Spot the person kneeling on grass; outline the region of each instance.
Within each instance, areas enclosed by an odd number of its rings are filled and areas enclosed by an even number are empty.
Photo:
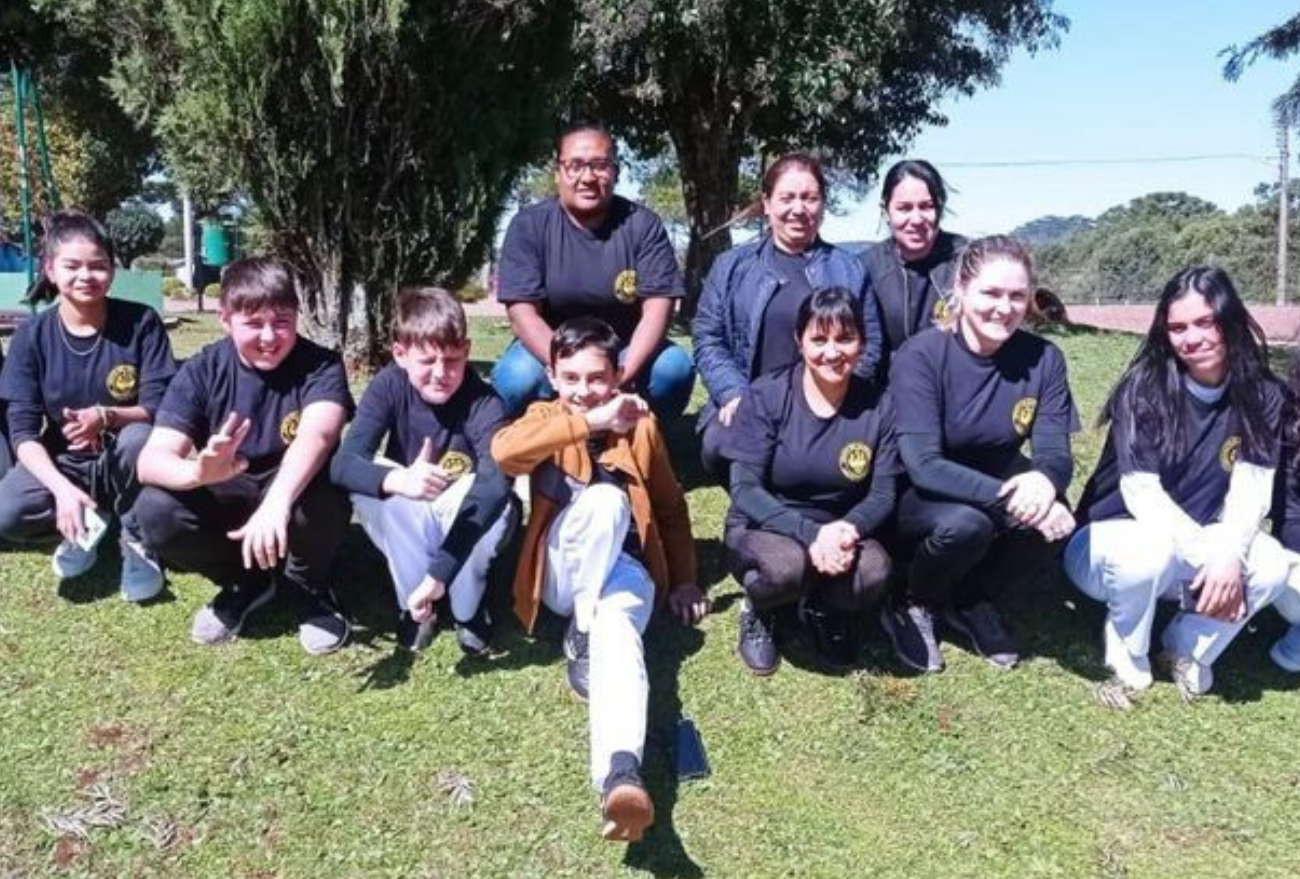
[[[531,511],[514,586],[517,613],[528,631],[534,627],[540,603],[570,620],[564,640],[569,685],[580,698],[589,698],[591,778],[602,795],[603,837],[618,841],[637,841],[653,821],[654,809],[639,772],[647,717],[648,685],[641,637],[660,598],[683,623],[697,623],[710,607],[696,583],[696,561],[688,509],[655,418],[640,397],[619,392],[619,338],[607,324],[592,317],[576,317],[562,323],[551,338],[548,376],[559,399],[532,404],[518,421],[500,430],[492,441],[492,454],[507,475],[530,474]]]
[[[346,532],[351,516],[346,495],[331,484],[325,469],[354,406],[340,355],[297,336],[298,298],[290,268],[276,259],[252,258],[228,266],[221,284],[220,319],[228,337],[209,345],[183,366],[166,393],[139,463],[140,480],[146,484],[135,507],[146,541],[168,565],[198,572],[219,585],[218,595],[194,617],[191,635],[195,642],[212,646],[237,636],[250,613],[271,600],[278,585],[288,590],[298,609],[300,641],[309,654],[329,653],[342,646],[351,630],[328,586],[333,560]]]
[[[829,667],[845,671],[857,662],[860,613],[884,597],[892,566],[887,552],[872,536],[893,516],[896,476],[901,470],[895,444],[893,402],[877,384],[853,373],[863,354],[862,307],[859,298],[846,288],[830,288],[808,295],[797,308],[793,335],[800,359],[796,364],[758,378],[747,390],[724,442],[724,453],[730,461],[731,505],[725,535],[729,568],[747,594],[741,616],[738,654],[755,675],[773,674],[780,659],[772,632],[779,610],[798,606],[818,656]]]
[[[422,650],[434,635],[434,604],[448,592],[459,645],[467,655],[489,653],[490,624],[482,603],[490,564],[501,544],[511,518],[510,485],[491,456],[490,442],[506,418],[500,397],[469,366],[470,343],[463,307],[441,288],[413,288],[399,292],[394,320],[392,350],[395,362],[379,372],[363,394],[353,423],[331,466],[332,481],[348,491],[363,528],[387,560],[402,614],[397,628],[400,645],[412,650]],[[383,459],[374,458],[385,435],[387,443]]]
[[[1080,520],[1088,523],[1070,540],[1065,553],[1065,573],[1082,592],[1107,604],[1103,655],[1115,678],[1097,692],[1105,704],[1127,708],[1130,693],[1150,687],[1153,679],[1148,654],[1158,598],[1180,601],[1180,610],[1161,635],[1164,658],[1184,698],[1208,692],[1213,681],[1211,666],[1255,613],[1277,597],[1289,569],[1280,545],[1260,529],[1269,509],[1281,443],[1282,386],[1271,374],[1262,330],[1250,316],[1227,274],[1216,267],[1195,267],[1177,273],[1162,290],[1147,336],[1103,410],[1111,426],[1102,455],[1079,503]]]

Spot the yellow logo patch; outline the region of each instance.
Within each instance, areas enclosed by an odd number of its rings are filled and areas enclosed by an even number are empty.
[[[138,387],[138,375],[136,367],[132,364],[119,364],[110,371],[106,380],[106,386],[111,397],[118,402],[128,402],[136,398]]]
[[[618,274],[614,282],[614,295],[621,302],[625,304],[631,304],[635,302],[637,297],[637,272],[633,269],[626,269]]]
[[[932,320],[935,325],[942,326],[946,324],[948,320],[950,312],[950,306],[947,297],[941,297],[935,301],[932,311]]]
[[[1027,397],[1018,401],[1012,409],[1012,424],[1017,435],[1024,437],[1028,435],[1032,427],[1037,407],[1037,398]]]
[[[871,447],[864,443],[855,441],[848,444],[842,449],[838,462],[842,474],[851,481],[859,482],[866,478],[870,471],[873,455]]]
[[[452,450],[445,453],[437,466],[451,478],[456,479],[472,471],[473,463],[470,457],[464,453]]]
[[[1238,436],[1232,436],[1225,440],[1221,447],[1219,454],[1219,463],[1225,472],[1231,473],[1235,465],[1239,454],[1242,439]]]
[[[301,415],[299,411],[295,410],[286,415],[282,421],[279,429],[281,437],[286,445],[291,444],[296,437],[300,422]]]

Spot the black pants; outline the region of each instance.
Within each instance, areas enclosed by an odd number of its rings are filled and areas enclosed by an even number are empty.
[[[244,569],[240,542],[229,538],[226,534],[243,526],[260,504],[275,475],[275,470],[257,474],[243,474],[227,481],[184,492],[172,492],[152,486],[144,488],[136,503],[136,515],[146,543],[168,566],[199,573],[220,586],[260,579],[259,575]],[[350,505],[345,493],[331,484],[324,470],[305,489],[293,507],[287,529],[288,551],[283,567],[284,578],[312,593],[327,592],[333,560],[344,539],[350,519]]]
[[[103,451],[97,457],[65,452],[50,456],[56,467],[63,475],[93,498],[106,519],[114,513],[120,518],[123,531],[133,538],[138,537],[133,511],[140,489],[136,473],[137,460],[151,430],[149,424],[130,424],[116,434],[106,434]],[[0,538],[15,542],[31,542],[49,539],[57,534],[57,513],[53,494],[21,464],[17,464],[0,479]]]
[[[807,551],[799,542],[785,536],[741,526],[728,528],[724,536],[729,571],[742,585],[752,606],[758,611],[768,611],[792,604],[807,596],[819,603],[824,609],[851,613],[866,609],[884,597],[892,568],[889,556],[880,544],[870,539],[861,542],[854,567],[841,576],[826,576],[813,567]]]
[[[1004,584],[1015,576],[1032,573],[1051,558],[1054,551],[1037,530],[1025,528],[1000,511],[988,511],[963,503],[929,498],[909,486],[900,497],[897,510],[897,530],[904,547],[913,547],[913,554],[907,581],[908,599],[931,608],[949,604],[964,607],[995,598]]]
[[[722,425],[715,412],[709,420],[697,431],[700,443],[700,458],[703,469],[710,481],[725,488],[729,487],[730,462],[722,455],[722,440],[723,432],[728,429]]]

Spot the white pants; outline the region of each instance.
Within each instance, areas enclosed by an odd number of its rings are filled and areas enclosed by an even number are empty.
[[[642,638],[654,608],[655,586],[644,566],[621,550],[631,523],[629,499],[624,491],[614,486],[599,484],[583,488],[558,515],[548,534],[543,602],[553,613],[574,617],[578,629],[589,634],[590,668],[589,688],[590,770],[593,784],[601,790],[613,753],[624,750],[642,758],[646,727],[648,688]]]
[[[475,478],[472,473],[458,479],[433,501],[414,500],[397,495],[382,499],[358,494],[351,495],[354,508],[365,531],[375,545],[386,557],[400,608],[409,611],[409,598],[427,574],[434,556],[438,553]],[[513,508],[507,506],[506,510],[478,541],[454,580],[447,585],[453,617],[462,622],[469,621],[477,611],[486,589],[488,569],[498,550]]]
[[[1077,532],[1066,547],[1064,564],[1067,575],[1082,592],[1108,605],[1107,623],[1132,658],[1144,659],[1149,652],[1157,599],[1178,600],[1182,584],[1193,579],[1198,571],[1179,558],[1172,542],[1133,520],[1119,519],[1093,522]],[[1256,612],[1272,603],[1284,587],[1289,569],[1286,553],[1273,537],[1261,533],[1251,542],[1244,571],[1247,614],[1242,620],[1230,622],[1195,613],[1179,611],[1161,635],[1163,647],[1177,655],[1188,657],[1205,666],[1212,665]],[[1207,539],[1214,540],[1215,525],[1206,528]]]

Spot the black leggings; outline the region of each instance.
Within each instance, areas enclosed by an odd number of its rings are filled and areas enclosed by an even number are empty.
[[[813,568],[806,548],[789,537],[741,526],[729,528],[724,536],[729,570],[741,584],[752,606],[758,611],[767,611],[791,604],[806,596],[813,598],[827,609],[851,613],[866,609],[884,597],[892,568],[890,557],[880,544],[870,539],[861,542],[854,568],[841,576],[825,576]]]
[[[227,532],[241,528],[258,507],[276,472],[272,471],[258,474],[242,474],[229,480],[190,491],[174,492],[155,487],[145,487],[136,503],[136,513],[147,544],[169,565],[201,574],[221,587],[261,577],[244,569],[240,542],[227,537]],[[351,509],[346,493],[331,484],[325,471],[312,480],[294,504],[287,529],[288,553],[282,569],[286,579],[311,592],[325,592],[332,578],[333,559],[347,532]]]
[[[1037,530],[1025,528],[1000,511],[986,511],[964,503],[927,498],[910,486],[901,496],[897,510],[897,531],[905,547],[914,547],[907,583],[908,598],[913,602],[933,608],[949,604],[964,608],[994,598],[1003,584],[1014,577],[1032,573],[1052,557],[1054,549]]]

